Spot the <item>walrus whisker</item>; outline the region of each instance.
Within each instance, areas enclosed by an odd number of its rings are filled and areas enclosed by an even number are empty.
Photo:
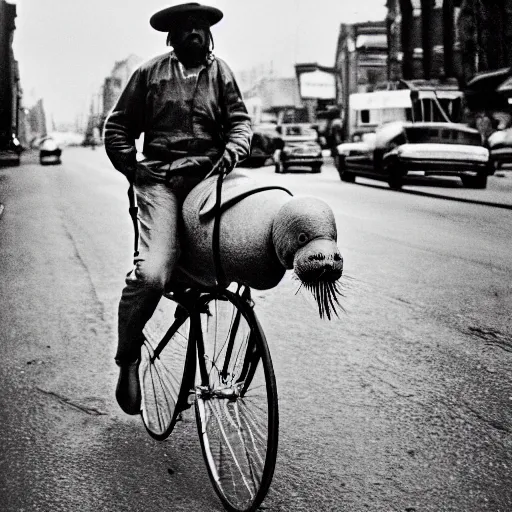
[[[339,318],[339,311],[346,311],[339,301],[339,297],[344,297],[342,289],[345,285],[345,274],[343,277],[343,282],[339,279],[332,281],[329,277],[328,269],[323,269],[319,276],[316,277],[314,281],[305,281],[298,276],[296,272],[293,272],[292,279],[299,281],[299,286],[295,293],[298,294],[303,289],[307,290],[312,296],[316,303],[320,318],[326,317],[329,321],[335,316]]]
[[[326,283],[325,286],[326,304],[326,308],[328,312],[327,317],[328,315],[329,321],[331,318],[329,317],[331,317],[330,313],[332,312],[335,316],[339,318],[339,317],[335,303],[333,300],[333,290],[331,284],[332,283]]]
[[[327,296],[327,288],[326,284],[323,280],[322,283],[322,287],[321,285],[322,293],[322,308],[325,316],[326,315],[329,321],[331,318],[330,310],[328,301]]]
[[[339,284],[336,282],[334,283],[328,283],[327,288],[328,286],[328,296],[331,308],[335,314],[339,319],[338,309],[344,310],[343,306],[339,303],[338,296],[343,296],[337,285]]]

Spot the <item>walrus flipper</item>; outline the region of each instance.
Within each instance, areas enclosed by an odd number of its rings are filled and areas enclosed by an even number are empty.
[[[221,211],[224,211],[243,199],[255,193],[271,190],[282,190],[291,196],[294,196],[289,190],[284,187],[273,185],[266,185],[238,171],[234,171],[224,178],[222,187],[221,204]],[[199,209],[199,217],[202,218],[214,212],[216,201],[216,190],[217,176],[212,176],[200,185],[203,187]]]

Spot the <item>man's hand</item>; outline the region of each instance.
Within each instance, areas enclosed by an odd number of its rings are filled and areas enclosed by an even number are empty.
[[[220,167],[221,171],[225,175],[229,174],[234,168],[238,162],[238,154],[233,150],[226,148],[222,156],[222,161]]]

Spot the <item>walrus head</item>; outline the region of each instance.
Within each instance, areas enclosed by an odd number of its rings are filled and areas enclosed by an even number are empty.
[[[331,312],[337,315],[337,307],[339,303],[337,297],[340,293],[337,284],[342,275],[343,269],[343,259],[336,244],[337,238],[336,226],[333,212],[327,204],[319,199],[310,197],[294,197],[283,206],[274,220],[272,232],[273,241],[277,256],[285,268],[294,270],[296,276],[306,288],[311,291],[318,305],[320,317],[331,318]]]

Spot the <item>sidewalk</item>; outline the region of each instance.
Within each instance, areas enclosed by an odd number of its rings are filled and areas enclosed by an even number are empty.
[[[431,179],[418,177],[415,179],[416,185],[405,185],[402,190],[411,194],[426,195],[433,197],[448,198],[464,202],[477,203],[504,208],[512,209],[512,170],[501,171],[496,171],[495,175],[488,177],[487,189],[474,189],[464,188],[458,180],[438,178]]]

